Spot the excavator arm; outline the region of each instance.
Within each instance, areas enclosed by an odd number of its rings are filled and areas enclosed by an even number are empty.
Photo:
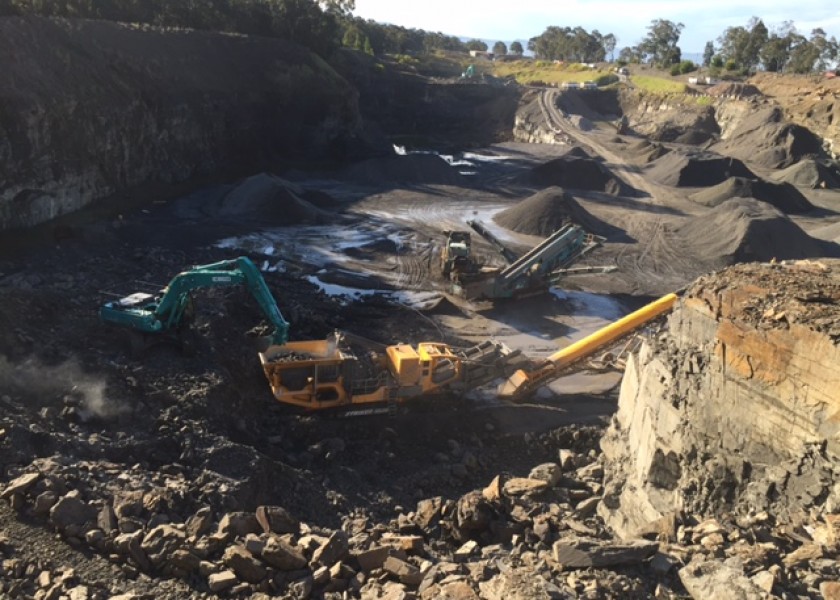
[[[284,344],[288,339],[289,324],[282,315],[271,293],[257,267],[246,257],[239,258],[196,267],[178,274],[156,295],[138,293],[103,305],[100,310],[100,317],[104,322],[129,328],[144,333],[162,333],[176,331],[182,326],[192,291],[200,288],[223,287],[245,285],[255,299],[268,320],[275,327],[270,339],[273,344]]]

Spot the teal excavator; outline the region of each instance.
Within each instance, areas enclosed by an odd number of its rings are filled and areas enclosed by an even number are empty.
[[[140,334],[145,345],[166,339],[177,341],[190,319],[192,308],[191,292],[195,289],[244,285],[254,297],[268,320],[275,327],[269,339],[272,345],[284,345],[288,340],[289,323],[285,320],[260,272],[247,256],[233,259],[191,268],[176,275],[167,286],[155,294],[137,292],[117,300],[108,302],[101,307],[99,313],[103,322],[125,328]]]

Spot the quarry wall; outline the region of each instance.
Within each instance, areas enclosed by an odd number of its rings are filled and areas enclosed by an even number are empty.
[[[629,362],[620,391],[619,408],[602,443],[606,468],[607,488],[599,512],[616,532],[630,537],[651,522],[678,511],[723,518],[734,515],[747,516],[765,510],[800,523],[810,511],[832,511],[840,507],[840,471],[836,460],[840,453],[840,334],[835,325],[840,299],[840,265],[839,261],[797,262],[786,264],[743,265],[704,277],[694,284],[670,318],[668,331],[646,344]]]
[[[5,17],[0,23],[0,230],[33,225],[80,208],[95,200],[149,182],[175,183],[206,174],[253,172],[260,166],[275,160],[338,159],[367,152],[355,90],[320,58],[300,46],[275,39],[186,30],[165,30],[100,21]]]

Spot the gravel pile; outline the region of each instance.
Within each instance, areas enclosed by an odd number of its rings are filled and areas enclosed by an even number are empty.
[[[840,188],[840,170],[835,164],[827,163],[812,159],[804,159],[774,174],[775,180],[813,189],[821,188],[826,189],[835,189]]]
[[[303,198],[308,194],[321,204],[325,202],[323,194],[308,193],[300,187],[274,175],[263,173],[245,179],[224,195],[216,205],[207,207],[212,216],[254,219],[266,219],[272,225],[294,225],[310,223],[326,223],[334,220],[333,216]]]
[[[828,256],[836,256],[839,249],[835,244],[828,245],[809,236],[783,213],[766,203],[750,198],[735,198],[716,207],[706,214],[694,217],[676,231],[686,245],[693,248],[701,255],[711,260],[718,259],[724,263],[794,259]]]
[[[628,145],[627,151],[634,157],[637,162],[646,163],[652,162],[671,152],[669,148],[658,142],[652,142],[646,139]]]
[[[811,210],[815,207],[792,185],[788,183],[774,183],[758,179],[750,179],[742,177],[732,177],[717,185],[691,195],[690,197],[693,201],[706,206],[715,207],[733,198],[753,198],[769,204],[783,212],[791,214],[804,213]]]
[[[614,174],[600,162],[585,156],[579,156],[580,152],[574,151],[568,154],[535,167],[523,177],[524,183],[540,186],[559,186],[572,189],[600,191],[613,195],[633,195],[633,189]]]
[[[677,187],[706,187],[716,185],[731,177],[744,177],[752,179],[756,177],[740,160],[713,153],[681,150],[675,150],[652,162],[649,166],[648,174],[652,179],[661,184]]]
[[[820,155],[822,151],[822,144],[820,139],[808,129],[786,121],[780,107],[763,107],[755,110],[738,122],[737,127],[727,135],[727,139],[715,145],[714,150],[728,156],[733,156],[768,169],[786,168],[806,157]]]
[[[623,231],[595,217],[579,204],[573,196],[559,187],[551,187],[533,195],[512,207],[498,213],[493,219],[496,223],[513,231],[531,235],[548,236],[567,223],[574,223],[584,228],[587,232],[606,237],[622,235]]]

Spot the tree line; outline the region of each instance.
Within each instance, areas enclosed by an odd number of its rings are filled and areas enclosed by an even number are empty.
[[[767,28],[762,19],[753,16],[746,26],[728,27],[716,40],[706,42],[703,54],[703,65],[713,69],[748,74],[760,69],[773,72],[805,73],[823,70],[836,63],[840,55],[840,46],[834,36],[829,37],[824,30],[819,28],[812,30],[809,38],[797,31],[793,21],[786,21],[771,31]],[[618,59],[624,62],[649,63],[666,68],[676,64],[684,64],[678,44],[684,24],[657,18],[648,28],[648,35],[635,46],[621,48]]]
[[[717,67],[746,74],[754,71],[760,67],[767,71],[778,72],[807,73],[824,70],[830,65],[834,64],[840,56],[840,46],[834,36],[828,37],[825,31],[820,28],[813,29],[808,37],[797,31],[793,21],[786,21],[772,30],[768,29],[761,18],[752,17],[746,26],[728,27],[718,39],[716,48],[713,42],[707,42],[704,54],[704,63]]]
[[[38,14],[43,16],[87,18],[278,37],[302,44],[326,57],[343,45],[372,55],[393,54],[420,54],[446,50],[453,51],[488,50],[487,44],[480,40],[463,41],[452,35],[380,23],[353,16],[354,0],[0,0],[0,15]],[[799,32],[790,20],[770,30],[759,17],[754,17],[744,26],[728,27],[716,40],[707,42],[703,56],[704,66],[746,74],[761,68],[767,71],[805,73],[822,70],[840,59],[840,45],[834,36],[829,37],[823,29],[813,29],[808,36]],[[526,46],[537,59],[570,61],[587,63],[614,60],[617,36],[577,27],[548,26],[543,33],[530,39]],[[682,59],[679,43],[684,24],[656,18],[647,28],[647,35],[636,45],[623,47],[618,54],[618,61],[648,63],[683,72],[693,69],[693,64]],[[521,42],[514,41],[509,45],[499,40],[492,48],[494,55],[523,54]]]

